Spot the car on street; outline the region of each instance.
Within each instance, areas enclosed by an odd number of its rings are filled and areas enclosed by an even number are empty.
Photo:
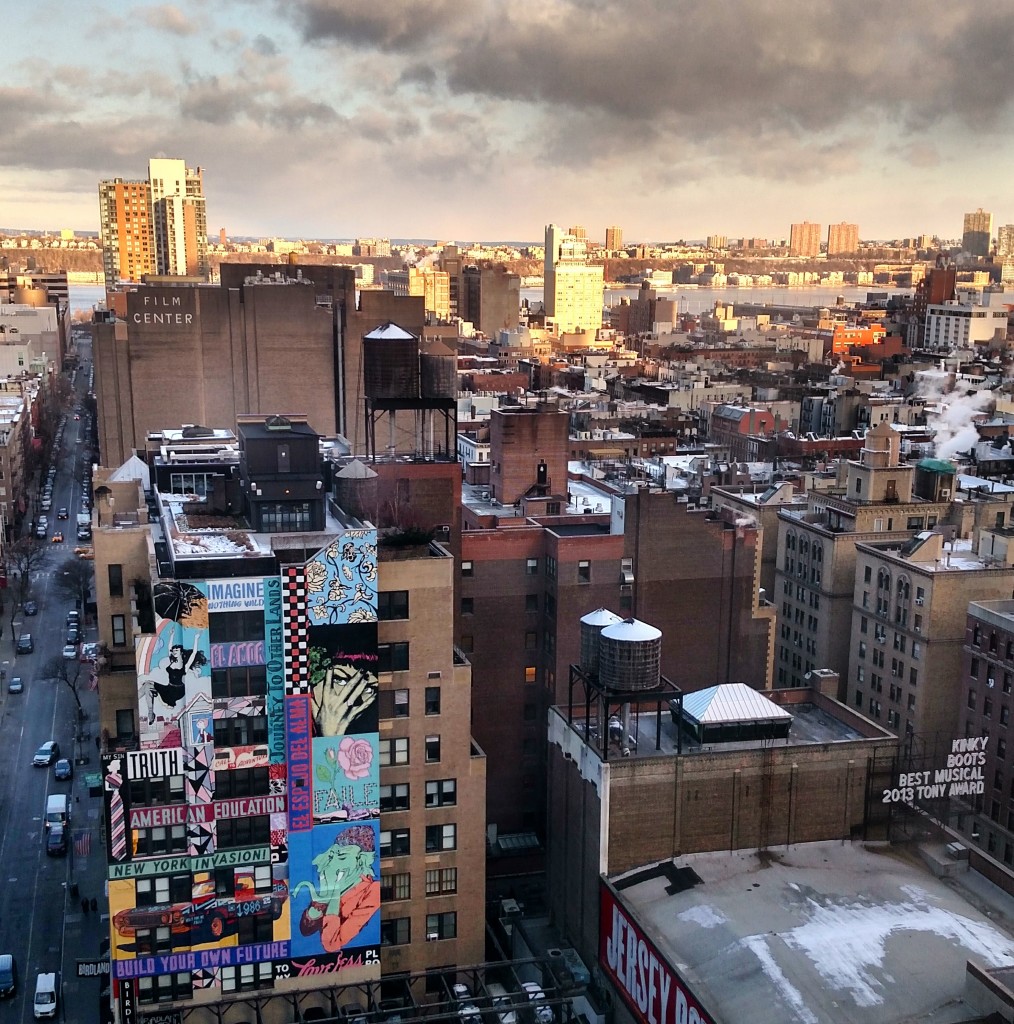
[[[52,537],[51,542],[55,544],[59,543],[63,543],[64,539],[64,535],[62,531],[59,530],[54,533]]]
[[[36,752],[33,759],[33,765],[39,767],[47,767],[59,758],[60,752],[59,744],[54,740],[50,740],[40,746]]]
[[[68,759],[62,758],[55,763],[54,770],[54,778],[59,781],[66,781],[73,779],[73,769],[72,762]]]
[[[23,607],[23,611],[26,616],[35,616],[38,612],[38,604],[33,600],[24,601]]]
[[[67,507],[59,507],[57,514],[57,518],[61,520],[67,520],[69,517],[69,512]]]
[[[75,644],[79,642],[80,638],[80,632],[76,623],[68,623],[67,630],[65,637],[65,643],[70,644]]]
[[[67,853],[67,839],[64,827],[58,826],[54,826],[48,830],[46,837],[46,850],[47,856],[65,856]]]
[[[78,656],[78,649],[76,643],[69,643],[64,645],[62,652],[63,658],[69,660],[76,660]]]
[[[9,998],[15,995],[17,987],[17,966],[13,954],[0,954],[0,998]]]
[[[532,1004],[533,1011],[537,1024],[552,1024],[554,1017],[553,1009],[548,1005],[544,990],[534,981],[522,982],[522,987]]]
[[[36,538],[40,539],[44,539],[47,535],[48,529],[46,525],[42,523],[38,523],[35,530],[35,534]]]
[[[20,635],[17,642],[16,651],[17,654],[29,654],[34,652],[34,644],[32,636],[29,632]]]
[[[23,679],[19,676],[15,676],[8,682],[8,694],[21,694],[24,690]]]

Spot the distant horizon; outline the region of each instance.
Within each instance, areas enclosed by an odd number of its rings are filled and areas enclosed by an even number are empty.
[[[359,238],[382,238],[394,245],[415,245],[432,247],[438,245],[456,245],[463,247],[474,245],[522,248],[544,246],[544,238],[529,241],[502,239],[447,240],[444,236],[418,237],[405,237],[381,235],[376,233],[351,236],[323,236],[270,234],[250,235],[227,233],[228,242],[252,243],[267,239],[314,244],[352,244]],[[98,239],[100,233],[97,229],[57,228],[16,228],[0,226],[0,235],[57,237],[65,230],[74,231],[74,237]],[[672,239],[624,239],[624,248],[632,246],[670,246],[680,244],[691,246],[706,246],[707,237]],[[869,246],[889,246],[906,238],[916,238],[929,233],[920,232],[915,234],[886,238],[861,238],[860,243]],[[940,245],[960,245],[960,236],[952,238],[930,235],[938,240]],[[741,240],[760,236],[727,233],[726,238]],[[209,241],[217,243],[217,232],[208,234]],[[788,242],[788,236],[778,239],[784,247]],[[595,239],[589,238],[591,243],[605,245]],[[823,245],[827,238],[822,238]]]

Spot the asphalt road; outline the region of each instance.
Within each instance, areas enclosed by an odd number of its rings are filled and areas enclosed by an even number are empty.
[[[33,579],[31,596],[40,607],[37,616],[15,615],[16,633],[32,633],[35,652],[14,657],[8,605],[0,647],[0,657],[8,679],[20,675],[25,687],[22,695],[9,694],[5,683],[0,691],[0,952],[12,952],[19,968],[19,987],[15,998],[0,1002],[0,1022],[30,1021],[36,973],[63,970],[67,925],[84,919],[78,899],[71,902],[71,884],[87,880],[102,909],[102,891],[95,891],[98,862],[102,860],[97,799],[89,798],[83,773],[98,768],[93,742],[98,696],[81,685],[82,698],[88,717],[81,729],[88,739],[75,744],[76,702],[65,683],[44,677],[43,666],[63,651],[67,612],[76,605],[74,598],[66,596],[54,577],[76,546],[74,518],[81,505],[80,451],[87,446],[75,441],[86,425],[67,415],[53,495],[50,534],[62,526],[66,538],[63,544],[49,544],[44,563]],[[71,839],[79,838],[77,855],[72,841],[66,858],[46,856],[43,818],[47,796],[61,791],[71,797]],[[72,782],[57,782],[51,768],[33,767],[32,758],[39,745],[52,738],[60,744],[62,757],[89,756],[90,764],[76,766]],[[87,1006],[60,1015],[60,1019],[80,1021],[94,1020],[98,983],[92,980]],[[79,399],[88,391],[88,364],[80,365],[75,386]],[[96,945],[101,930],[98,913],[87,915]],[[56,510],[65,505],[69,511],[68,521],[56,521]],[[86,629],[85,640],[94,640],[94,628]],[[87,680],[87,666],[83,665],[81,679]],[[64,971],[65,996],[69,979]],[[82,984],[73,979],[74,991]]]

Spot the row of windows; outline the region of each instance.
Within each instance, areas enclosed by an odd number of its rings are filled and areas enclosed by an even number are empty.
[[[455,912],[426,915],[426,941],[436,941],[456,938],[457,934]],[[411,918],[406,917],[390,919],[381,922],[381,945],[403,945],[411,943]]]
[[[992,718],[994,711],[994,700],[988,696],[983,699],[982,712],[983,718]],[[1008,726],[1010,717],[1010,710],[1008,704],[1001,704],[999,711],[999,721],[1002,726]],[[974,689],[969,689],[967,699],[967,706],[969,710],[976,710],[978,699],[978,692]]]
[[[988,688],[992,689],[996,686],[997,671],[996,667],[990,663],[986,661],[986,681]],[[981,670],[981,660],[977,657],[971,657],[969,672],[972,678],[979,679]],[[1011,694],[1012,690],[1012,672],[1004,671],[1002,675],[1002,692],[1005,694]]]
[[[380,766],[385,767],[393,765],[406,765],[410,763],[409,746],[409,738],[405,737],[379,739]],[[424,762],[429,763],[438,763],[441,758],[441,739],[439,734],[427,735],[424,740]]]
[[[379,715],[381,719],[410,717],[410,689],[396,689],[392,691],[384,691],[380,693]],[[437,686],[426,686],[424,694],[424,712],[428,717],[441,714],[441,688]]]
[[[449,895],[457,892],[457,870],[454,866],[442,868],[427,869],[425,873],[425,896]],[[407,900],[411,898],[411,874],[407,872],[381,875],[381,898],[384,902],[400,900]]]
[[[425,808],[431,808],[456,805],[456,778],[438,780],[429,780],[425,782]],[[381,812],[410,810],[410,787],[407,783],[380,786],[379,808]]]
[[[456,823],[444,823],[425,826],[425,852],[430,853],[456,850]],[[380,830],[380,854],[382,858],[389,857],[408,856],[411,852],[411,830],[407,828]]]
[[[591,560],[579,560],[576,564],[576,578],[579,583],[591,583]],[[558,563],[556,558],[552,556],[545,556],[545,574],[547,578],[558,579]],[[462,560],[460,564],[460,570],[462,577],[470,578],[475,576],[475,569],[474,562],[470,560]],[[526,575],[537,575],[539,571],[539,558],[527,558],[525,569]],[[552,514],[547,507],[547,514]]]

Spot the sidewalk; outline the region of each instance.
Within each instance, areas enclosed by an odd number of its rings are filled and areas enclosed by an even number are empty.
[[[78,977],[78,960],[108,959],[107,943],[109,933],[103,805],[102,797],[89,795],[88,776],[101,775],[101,761],[94,740],[98,726],[98,694],[84,688],[80,693],[87,717],[80,725],[80,757],[75,758],[70,858],[63,938],[63,995],[66,1007],[74,1007],[73,1021],[83,1024],[99,1021],[99,994],[109,981],[107,976]],[[90,909],[93,900],[96,910]]]

